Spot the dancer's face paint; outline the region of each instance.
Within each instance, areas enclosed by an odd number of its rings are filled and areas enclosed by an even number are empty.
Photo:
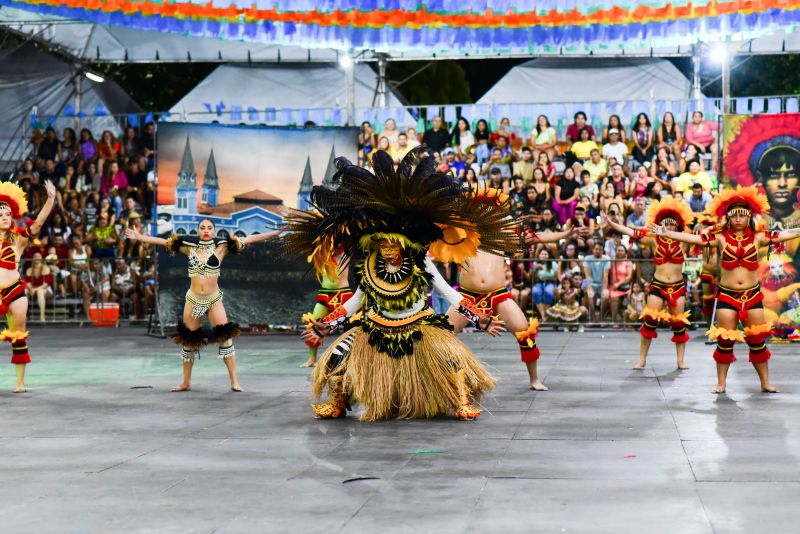
[[[401,251],[402,249],[399,243],[395,241],[381,240],[379,244],[379,252],[382,258],[391,263],[397,261],[401,256]]]

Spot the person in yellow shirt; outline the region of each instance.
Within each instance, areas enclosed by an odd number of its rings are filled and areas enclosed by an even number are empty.
[[[596,148],[591,150],[590,155],[590,159],[583,164],[583,170],[587,170],[590,175],[591,183],[595,183],[608,175],[609,170],[607,161],[601,157],[599,149]]]
[[[393,159],[396,167],[403,159],[413,147],[409,143],[407,133],[401,131],[397,136],[397,146],[391,146],[389,152]]]
[[[512,172],[513,176],[518,176],[523,178],[525,185],[530,184],[533,180],[533,171],[535,166],[532,157],[532,152],[530,148],[526,146],[522,146],[520,153],[520,160],[513,163],[513,170]]]
[[[703,169],[699,160],[693,158],[688,165],[688,172],[685,172],[678,177],[673,187],[673,192],[680,192],[685,196],[690,193],[694,184],[700,184],[705,192],[710,194],[714,186],[712,181],[708,174]]]
[[[591,139],[590,133],[587,128],[582,128],[579,133],[579,140],[573,143],[571,147],[571,150],[575,156],[578,162],[582,163],[590,159],[592,150],[597,150],[598,146],[596,142]]]

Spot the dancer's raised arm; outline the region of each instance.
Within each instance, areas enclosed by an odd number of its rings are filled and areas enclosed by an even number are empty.
[[[143,235],[140,232],[133,228],[129,228],[125,230],[125,238],[130,239],[153,245],[168,247],[169,245],[168,240],[163,238]]]
[[[245,245],[248,245],[268,240],[280,234],[287,229],[284,227],[274,231],[263,234],[258,234],[247,236],[243,241]]]
[[[719,238],[712,234],[698,234],[668,230],[662,223],[657,225],[653,225],[649,228],[654,234],[676,240],[685,243],[703,246],[707,246],[711,243],[717,241]]]
[[[775,243],[779,243],[791,240],[800,237],[800,227],[788,229],[775,232],[757,232],[757,240],[760,246],[766,246]]]

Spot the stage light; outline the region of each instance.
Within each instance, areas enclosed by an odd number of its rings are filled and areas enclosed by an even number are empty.
[[[729,53],[727,45],[724,43],[716,43],[710,50],[709,55],[713,61],[720,64],[726,61],[728,58]]]
[[[340,56],[339,57],[338,61],[341,68],[345,69],[349,69],[353,66],[353,62],[352,58],[348,55],[344,54]]]
[[[97,83],[102,83],[106,80],[101,76],[97,74],[90,72],[86,71],[88,72],[85,72],[85,76],[90,80]]]

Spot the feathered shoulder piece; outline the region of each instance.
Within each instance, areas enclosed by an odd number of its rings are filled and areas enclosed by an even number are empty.
[[[442,228],[448,226],[474,231],[478,228],[478,218],[491,213],[496,209],[477,203],[470,203],[463,193],[460,183],[450,175],[437,172],[434,158],[430,157],[425,147],[416,147],[407,154],[396,169],[391,157],[384,151],[377,151],[372,158],[373,172],[355,165],[343,157],[336,160],[337,171],[330,185],[314,186],[311,195],[311,202],[315,209],[310,211],[294,210],[287,217],[287,233],[281,237],[281,250],[284,254],[305,256],[319,274],[324,272],[329,276],[335,276],[335,265],[330,261],[341,248],[347,258],[366,252],[363,247],[376,242],[368,236],[391,235],[403,235],[404,249],[412,242],[415,249],[426,248],[443,236]],[[497,235],[491,235],[488,242],[496,247],[504,243]],[[500,227],[505,228],[515,225],[509,216],[505,215]]]

